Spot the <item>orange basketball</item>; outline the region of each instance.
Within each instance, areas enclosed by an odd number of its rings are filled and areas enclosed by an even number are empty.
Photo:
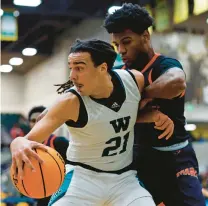
[[[48,146],[48,151],[46,152],[40,149],[34,149],[35,152],[43,159],[44,163],[40,164],[36,159],[32,158],[30,160],[35,168],[35,172],[32,171],[29,167],[24,165],[23,163],[23,167],[24,175],[22,180],[21,181],[19,174],[17,178],[14,176],[14,172],[12,168],[12,166],[10,171],[11,179],[14,185],[18,191],[24,195],[29,197],[38,199],[39,198],[43,198],[51,195],[57,191],[61,185],[64,179],[65,171],[65,164],[63,159],[59,153],[55,150],[49,147]]]

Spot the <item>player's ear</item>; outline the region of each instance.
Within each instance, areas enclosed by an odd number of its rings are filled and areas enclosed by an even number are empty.
[[[143,36],[146,41],[149,41],[150,39],[150,34],[148,30],[146,30],[143,32]]]
[[[101,72],[107,72],[108,68],[107,64],[105,62],[100,65],[99,66]]]

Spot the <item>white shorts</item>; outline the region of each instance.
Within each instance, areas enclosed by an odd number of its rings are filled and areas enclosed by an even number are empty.
[[[118,175],[119,174],[103,173],[99,173],[94,171],[88,170],[78,166],[66,165],[66,173],[64,181],[62,185],[59,189],[51,198],[49,205],[58,206],[66,206],[75,205],[80,206],[84,205],[89,206],[103,206],[101,205],[110,206],[125,206],[130,205],[149,206],[155,206],[150,193],[141,186],[136,176],[136,171],[131,170]],[[142,200],[140,205],[140,200]]]

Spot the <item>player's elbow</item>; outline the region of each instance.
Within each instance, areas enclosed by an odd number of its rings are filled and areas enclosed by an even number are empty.
[[[181,92],[185,91],[186,87],[186,82],[184,78],[180,77],[179,77],[175,79],[175,84],[178,89],[179,92]]]
[[[171,82],[172,92],[169,93],[173,95],[170,95],[170,99],[171,99],[180,95],[186,90],[186,83],[184,78],[180,77],[176,78]]]

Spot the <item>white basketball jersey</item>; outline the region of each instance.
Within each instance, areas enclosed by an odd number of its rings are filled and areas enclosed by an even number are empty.
[[[118,102],[114,102],[111,107],[120,107],[120,110],[116,112],[106,106],[98,103],[88,96],[81,96],[82,99],[87,112],[88,118],[87,124],[82,128],[68,127],[70,134],[70,143],[67,152],[67,158],[69,161],[82,163],[100,170],[111,171],[121,170],[132,163],[133,155],[134,131],[134,126],[136,121],[139,103],[141,96],[136,83],[128,71],[122,70],[114,70],[117,76],[119,76],[125,90],[126,98],[122,105],[118,105]],[[78,93],[75,87],[71,88]]]

